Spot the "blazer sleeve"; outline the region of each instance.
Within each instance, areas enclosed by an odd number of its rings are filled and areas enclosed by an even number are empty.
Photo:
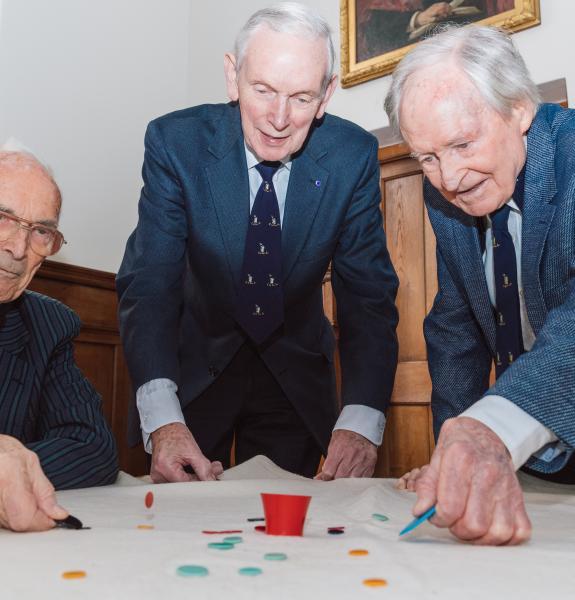
[[[342,379],[342,404],[363,404],[382,411],[386,410],[391,396],[397,363],[398,347],[396,332],[398,317],[395,301],[398,285],[398,281],[387,250],[380,209],[379,166],[377,158],[377,142],[373,138],[366,154],[364,165],[346,214],[342,229],[332,261],[332,284],[336,299]]]
[[[115,441],[102,413],[99,395],[81,372],[74,360],[72,339],[79,331],[79,319],[70,311],[67,316],[74,320],[73,330],[56,345],[50,357],[41,383],[39,413],[36,417],[37,440],[25,445],[38,455],[44,472],[57,489],[77,488],[111,484],[115,481],[118,471],[118,463]]]
[[[169,158],[159,126],[155,121],[148,126],[145,138],[145,154],[142,174],[144,182],[139,203],[139,220],[136,228],[128,240],[123,260],[116,283],[119,300],[119,317],[121,334],[128,365],[135,390],[148,381],[159,378],[167,378],[175,382],[179,381],[178,345],[180,313],[183,300],[183,280],[185,269],[187,234],[187,221],[182,190],[177,176]]]
[[[434,431],[436,440],[444,420],[458,415],[479,399],[489,387],[489,380],[492,358],[484,337],[465,297],[457,287],[442,256],[438,244],[437,248],[438,292],[431,310],[424,322],[424,332],[427,346],[428,364],[432,382],[432,407]]]

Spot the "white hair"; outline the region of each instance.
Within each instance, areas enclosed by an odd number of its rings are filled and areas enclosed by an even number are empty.
[[[327,61],[326,72],[322,84],[322,91],[324,93],[333,75],[335,60],[335,48],[333,42],[331,29],[323,17],[307,6],[296,2],[282,2],[273,6],[259,10],[250,17],[238,34],[235,43],[236,71],[240,70],[249,41],[254,32],[262,26],[266,26],[276,32],[293,34],[298,36],[325,40],[327,53]]]
[[[533,82],[523,59],[515,47],[509,35],[498,28],[482,26],[465,26],[446,25],[433,29],[440,32],[422,41],[400,62],[393,75],[391,85],[384,103],[391,125],[400,134],[399,112],[403,93],[410,76],[419,70],[436,64],[453,60],[461,69],[474,85],[487,104],[504,117],[508,117],[517,102],[526,101],[531,104],[535,112],[541,100],[536,84]]]

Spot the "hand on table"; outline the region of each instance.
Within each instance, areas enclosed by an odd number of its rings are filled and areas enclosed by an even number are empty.
[[[215,480],[223,471],[222,465],[219,461],[211,462],[204,456],[187,426],[181,423],[170,423],[158,429],[151,434],[152,442],[152,462],[150,475],[154,483],[177,482],[182,482],[200,480]],[[188,465],[192,467],[195,474],[188,473],[183,469]]]
[[[55,524],[53,519],[63,519],[68,516],[68,512],[57,504],[53,486],[43,472],[37,455],[23,446],[19,441],[12,437],[5,435],[0,435],[0,526],[17,531],[41,531],[53,528]]]
[[[483,545],[514,545],[528,540],[531,532],[531,525],[525,509],[523,495],[510,456],[500,438],[490,429],[477,420],[466,417],[459,417],[445,421],[428,468],[416,479],[415,486],[417,500],[413,508],[413,515],[421,515],[435,503],[437,512],[431,521],[436,526],[449,529],[451,533],[460,539]]]
[[[314,478],[326,481],[339,478],[354,477],[372,477],[377,459],[377,446],[361,435],[349,430],[340,429],[333,432],[326,457],[321,472]]]
[[[420,468],[415,468],[410,471],[406,473],[397,480],[394,487],[399,490],[406,490],[411,492],[415,492],[416,488],[416,483],[420,476],[424,474],[427,469],[428,469],[429,465],[425,465]]]

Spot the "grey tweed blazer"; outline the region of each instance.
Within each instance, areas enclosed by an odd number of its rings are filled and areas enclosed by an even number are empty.
[[[487,393],[500,395],[511,401],[553,431],[562,442],[572,449],[575,445],[575,111],[545,104],[540,107],[528,133],[522,233],[522,275],[527,313],[537,339],[531,351],[522,355],[489,389],[489,374],[495,351],[495,321],[488,294],[482,259],[482,223],[449,204],[426,180],[424,195],[437,241],[439,292],[424,325],[430,371],[433,385],[432,406],[436,436],[444,420],[459,414]],[[562,468],[571,453],[566,453],[548,464],[532,457],[526,465],[543,472],[555,472]]]

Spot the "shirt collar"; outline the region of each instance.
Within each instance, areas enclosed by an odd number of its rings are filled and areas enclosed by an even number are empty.
[[[262,161],[251,149],[244,140],[244,145],[245,151],[248,170],[252,169],[258,164]],[[285,167],[289,172],[291,169],[292,162],[290,156],[281,161],[283,166],[279,168],[281,169]]]

